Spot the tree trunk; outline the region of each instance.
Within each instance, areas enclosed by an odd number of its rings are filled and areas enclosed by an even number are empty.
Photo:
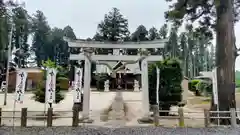
[[[216,6],[217,12],[217,33],[216,38],[217,42],[216,49],[216,53],[217,81],[218,84],[217,89],[218,87],[219,109],[221,111],[229,111],[231,107],[232,108],[236,108],[235,95],[235,50],[234,52],[235,46],[234,24],[233,18],[234,20],[233,11],[233,1],[231,0],[220,0],[220,4]],[[220,124],[230,124],[230,119],[220,119]],[[217,109],[216,105],[212,105],[211,110],[215,110]],[[222,114],[221,112],[220,116],[229,116],[229,114]]]

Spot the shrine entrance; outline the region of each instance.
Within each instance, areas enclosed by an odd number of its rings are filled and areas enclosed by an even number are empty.
[[[75,40],[63,39],[68,42],[69,47],[74,48],[81,48],[82,52],[79,54],[70,54],[70,60],[84,60],[84,75],[83,98],[83,112],[82,114],[83,118],[87,119],[89,118],[90,104],[90,96],[91,68],[91,63],[96,63],[96,65],[104,65],[106,69],[104,69],[112,78],[116,78],[118,73],[118,79],[121,74],[121,69],[128,65],[134,65],[135,67],[134,72],[141,74],[140,82],[136,82],[139,80],[134,80],[134,85],[136,88],[137,83],[140,83],[142,95],[142,109],[144,113],[144,116],[149,116],[149,99],[148,76],[148,64],[152,62],[161,61],[163,58],[161,54],[157,53],[160,49],[163,49],[165,44],[166,40],[159,40],[139,42],[124,42],[110,43],[91,41]],[[99,54],[94,51],[98,49],[112,49],[115,53],[109,54]],[[138,53],[135,55],[129,55],[125,52],[129,49],[136,49]],[[122,65],[116,68],[115,68],[108,62],[122,62]],[[105,87],[109,87],[109,80],[105,80]],[[149,52],[148,49],[154,50],[154,54]],[[118,86],[119,89],[125,89],[121,86]],[[118,54],[120,55],[116,55],[116,52],[122,52]],[[135,92],[140,89],[135,88]]]

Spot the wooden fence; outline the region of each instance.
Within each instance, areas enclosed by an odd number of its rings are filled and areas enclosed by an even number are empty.
[[[28,111],[27,108],[22,108],[21,111],[21,115],[19,116],[3,116],[2,113],[6,111],[3,111],[2,112],[2,108],[0,108],[0,125],[2,125],[3,119],[6,118],[19,118],[21,122],[20,121],[20,126],[23,127],[27,127],[27,119],[30,118],[45,118],[47,123],[47,127],[52,127],[53,125],[53,119],[56,118],[70,118],[72,119],[72,123],[71,125],[72,127],[76,127],[79,125],[80,121],[79,116],[79,112],[78,108],[74,108],[72,112],[72,116],[54,116],[53,113],[53,108],[48,108],[47,112],[45,116],[29,116],[28,113],[32,111]],[[214,111],[204,110],[204,115],[203,117],[193,118],[196,119],[204,119],[204,126],[206,127],[210,127],[210,119],[230,119],[231,121],[231,127],[236,128],[237,126],[237,115],[235,114],[240,113],[233,109],[233,108],[229,110],[231,111]],[[178,119],[178,126],[181,127],[185,127],[185,119],[193,119],[187,116],[184,116],[185,112],[184,114],[183,108],[179,108],[176,116],[159,116],[159,112],[170,112],[168,111],[159,110],[157,106],[153,106],[153,124],[156,126],[160,126],[161,119]],[[221,113],[223,113],[227,114],[226,117],[220,117],[217,115]],[[199,112],[187,112],[190,113],[201,113]],[[210,116],[211,113],[216,115],[213,116]],[[11,112],[9,111],[7,111],[7,112]]]
[[[240,112],[236,111],[236,109],[235,108],[231,108],[230,111],[210,111],[206,109],[204,109],[204,117],[200,118],[193,118],[196,119],[204,119],[204,125],[205,127],[209,127],[210,125],[210,119],[216,119],[214,120],[225,119],[230,119],[231,125],[231,127],[236,128],[237,126],[237,114],[240,113]],[[159,110],[157,105],[153,105],[152,108],[153,108],[154,124],[155,126],[159,126],[160,124],[161,119],[178,119],[178,126],[181,127],[185,127],[185,119],[191,119],[191,117],[184,116],[184,109],[180,107],[179,109],[178,107],[178,115],[176,116],[159,116],[159,112],[170,112],[168,111]],[[201,113],[199,112],[187,112],[190,113]],[[219,114],[225,114],[225,116],[223,117]],[[209,114],[213,114],[212,116]],[[219,122],[218,125],[219,127]]]
[[[5,112],[1,110],[3,109],[1,107],[0,109],[0,125],[2,125],[2,119],[7,118],[20,118],[21,123],[20,124],[21,127],[27,127],[27,119],[30,118],[42,118],[46,119],[47,125],[47,127],[51,127],[53,126],[52,122],[53,124],[53,119],[56,118],[72,118],[72,125],[73,127],[77,127],[79,124],[79,112],[78,108],[74,108],[72,112],[72,117],[70,116],[54,116],[53,113],[53,108],[48,108],[47,113],[45,116],[28,116],[28,112],[27,108],[22,108],[21,111],[21,116],[11,116],[11,117],[9,116],[5,117],[7,116],[2,116],[2,112]],[[68,112],[70,112],[69,110]]]

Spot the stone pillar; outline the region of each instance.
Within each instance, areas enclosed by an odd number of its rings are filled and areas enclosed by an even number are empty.
[[[109,92],[109,80],[106,80],[104,83],[104,92]]]
[[[182,101],[186,102],[188,98],[188,89],[189,91],[188,86],[188,80],[184,79],[183,79],[181,84],[182,90],[183,88],[182,97]]]
[[[139,86],[139,82],[136,80],[134,80],[134,91],[138,92],[139,90],[140,92]]]
[[[141,64],[141,73],[142,89],[142,103],[143,107],[144,117],[148,117],[149,115],[149,93],[148,78],[148,63],[146,59],[144,59]]]
[[[83,98],[83,111],[82,115],[84,119],[85,119],[89,118],[90,104],[90,89],[91,73],[91,61],[90,63],[89,59],[85,58],[84,73],[84,83]]]

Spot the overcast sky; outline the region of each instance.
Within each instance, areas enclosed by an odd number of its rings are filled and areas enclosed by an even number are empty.
[[[159,29],[163,25],[164,21],[164,12],[169,8],[165,0],[153,0],[149,1],[145,0],[21,0],[26,2],[26,8],[32,15],[36,10],[40,10],[44,13],[47,18],[48,22],[51,27],[57,27],[62,28],[69,24],[73,28],[77,38],[85,38],[92,37],[96,33],[97,25],[104,18],[104,14],[108,13],[113,7],[120,9],[120,12],[128,19],[130,32],[133,32],[138,25],[142,24],[148,29],[153,26]],[[238,47],[240,47],[240,30],[240,24],[236,24],[236,38]],[[236,65],[236,69],[240,69],[240,58],[237,59]]]

